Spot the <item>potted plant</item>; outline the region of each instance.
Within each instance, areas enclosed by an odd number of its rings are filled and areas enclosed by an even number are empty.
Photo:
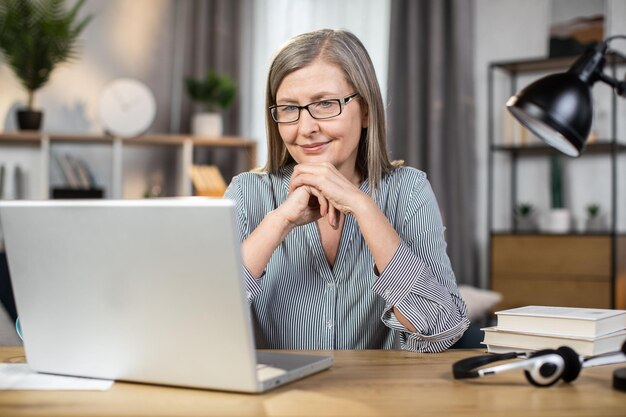
[[[592,233],[606,231],[606,226],[604,216],[601,215],[600,205],[594,203],[590,204],[586,207],[587,216],[586,223],[586,231]]]
[[[185,84],[187,92],[192,99],[203,106],[204,111],[195,113],[192,120],[192,134],[201,136],[218,137],[222,135],[223,131],[223,127],[222,114],[218,112],[219,109],[226,110],[232,103],[236,94],[236,83],[226,74],[218,74],[209,69],[204,79],[196,79],[189,77],[185,77]]]
[[[567,233],[570,229],[570,213],[568,209],[564,207],[563,178],[563,170],[561,157],[557,154],[550,154],[550,179],[551,201],[551,208],[548,219],[547,230],[554,233]]]
[[[535,210],[533,205],[529,203],[521,203],[516,206],[514,210],[515,222],[515,229],[522,232],[529,232],[537,230],[537,225],[535,215]]]
[[[34,93],[47,83],[52,72],[58,64],[73,60],[78,56],[77,43],[78,37],[93,17],[90,15],[78,20],[77,15],[85,0],[79,0],[69,11],[65,6],[65,0],[1,0],[0,5],[0,48],[7,62],[28,93],[27,108],[17,111],[18,125],[20,129],[39,130],[43,117],[43,113],[34,109]]]

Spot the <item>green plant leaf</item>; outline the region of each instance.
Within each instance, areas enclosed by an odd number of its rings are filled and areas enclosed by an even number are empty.
[[[78,58],[78,38],[93,17],[89,15],[77,21],[78,14],[83,5],[85,0],[78,0],[70,10],[67,9],[65,0],[1,0],[0,5],[0,50],[11,68],[29,94],[29,108],[32,108],[32,94],[47,83],[52,72],[58,64]]]
[[[589,217],[593,218],[599,215],[600,207],[598,204],[591,204],[587,206],[587,210]]]
[[[231,105],[235,98],[237,89],[236,84],[227,74],[223,74],[219,75],[212,70],[208,70],[204,79],[196,79],[189,77],[185,77],[185,84],[186,90],[191,99],[201,104],[205,107],[206,111],[213,112],[219,108],[226,109]]]

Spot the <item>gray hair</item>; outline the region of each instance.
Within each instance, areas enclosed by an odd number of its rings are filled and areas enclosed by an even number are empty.
[[[376,190],[380,184],[382,176],[387,174],[402,162],[390,162],[387,154],[385,116],[382,97],[372,62],[364,46],[354,34],[343,30],[323,29],[302,34],[291,39],[276,53],[269,71],[266,90],[266,122],[268,142],[268,157],[264,170],[274,173],[284,166],[294,162],[283,142],[279,133],[278,126],[272,119],[269,108],[276,103],[276,93],[283,79],[291,73],[309,65],[318,60],[337,65],[342,69],[346,80],[360,95],[363,110],[367,116],[367,127],[362,129],[357,156],[356,168],[363,177],[367,178],[372,192]]]

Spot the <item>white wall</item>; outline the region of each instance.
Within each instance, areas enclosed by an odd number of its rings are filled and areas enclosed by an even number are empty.
[[[551,22],[563,22],[582,16],[590,16],[604,13],[605,4],[605,0],[552,0],[551,13]]]

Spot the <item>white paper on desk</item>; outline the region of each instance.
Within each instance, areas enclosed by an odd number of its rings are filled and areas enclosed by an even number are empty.
[[[0,364],[0,390],[101,390],[109,390],[115,381],[109,380],[97,379],[54,375],[41,373],[36,372],[29,368],[28,364]]]

